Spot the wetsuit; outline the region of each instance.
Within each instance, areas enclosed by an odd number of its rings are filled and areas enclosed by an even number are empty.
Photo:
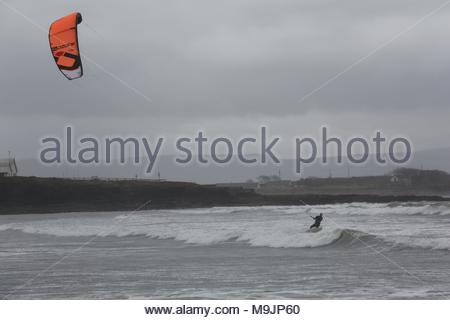
[[[323,216],[320,215],[313,218],[315,220],[314,224],[310,226],[310,229],[315,228],[321,227],[320,226],[320,225],[323,219]]]

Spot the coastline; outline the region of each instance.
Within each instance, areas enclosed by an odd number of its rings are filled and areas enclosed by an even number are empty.
[[[17,214],[30,214],[76,212],[134,211],[141,206],[140,210],[165,209],[205,208],[219,206],[227,207],[242,206],[276,206],[303,205],[302,202],[312,205],[358,202],[377,203],[400,202],[439,201],[450,201],[450,198],[438,195],[430,195],[398,194],[394,195],[378,194],[325,194],[321,193],[307,194],[281,194],[273,195],[261,194],[254,191],[235,187],[223,187],[212,185],[201,185],[192,183],[142,180],[77,180],[53,178],[21,177],[0,179],[0,215]],[[151,203],[141,207],[150,199]]]

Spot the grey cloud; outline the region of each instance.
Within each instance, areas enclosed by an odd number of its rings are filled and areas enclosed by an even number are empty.
[[[128,119],[126,123],[139,123],[140,129],[157,121],[166,121],[155,126],[166,130],[214,122],[216,126],[218,119],[245,119],[250,123],[262,118],[269,122],[291,117],[315,118],[314,114],[321,113],[325,122],[337,113],[372,115],[403,114],[411,119],[410,123],[419,123],[423,119],[415,115],[416,110],[430,109],[430,119],[446,113],[450,92],[447,88],[450,78],[450,43],[448,39],[450,7],[428,19],[384,49],[302,103],[298,101],[306,94],[440,5],[440,1],[401,0],[397,1],[266,0],[192,1],[181,0],[169,1],[74,1],[66,2],[21,0],[8,2],[45,29],[56,18],[74,10],[82,12],[85,21],[80,27],[81,50],[84,56],[85,78],[70,83],[60,75],[50,55],[46,33],[4,7],[0,6],[0,41],[1,45],[0,74],[0,114],[28,124],[40,132],[39,125],[58,131],[67,122],[83,121],[94,118],[90,131],[99,131],[99,127],[119,126],[120,119]],[[153,100],[151,104],[90,63],[90,58]],[[395,129],[409,131],[408,125]],[[138,127],[129,124],[130,131]]]
[[[449,97],[442,84],[448,82],[448,71],[450,47],[445,40],[448,15],[445,11],[431,18],[405,36],[301,105],[296,103],[301,97],[344,68],[421,17],[433,8],[433,2],[389,1],[366,2],[356,1],[229,1],[221,3],[206,1],[145,2],[137,1],[122,3],[78,1],[78,6],[43,1],[38,8],[25,1],[13,4],[41,25],[46,26],[55,18],[76,8],[83,12],[86,24],[80,27],[82,53],[154,100],[150,104],[85,60],[86,76],[82,81],[68,83],[58,74],[49,54],[45,34],[14,13],[2,10],[9,28],[3,28],[0,34],[2,43],[7,43],[0,76],[2,112],[14,114],[44,113],[76,116],[113,114],[121,116],[159,114],[206,115],[246,113],[275,114],[300,114],[311,108],[331,109],[338,108],[362,108],[372,111],[381,108],[418,108],[426,103],[435,108],[444,107]],[[434,28],[440,22],[440,32]]]

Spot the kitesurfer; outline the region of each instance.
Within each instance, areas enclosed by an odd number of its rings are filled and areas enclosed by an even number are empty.
[[[319,228],[321,223],[323,219],[323,215],[324,214],[320,213],[321,214],[315,217],[311,217],[313,216],[310,217],[315,221],[310,227],[310,229],[315,228]]]

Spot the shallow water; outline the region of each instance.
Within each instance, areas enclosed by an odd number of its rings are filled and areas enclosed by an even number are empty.
[[[353,204],[304,207],[246,207],[175,210],[157,210],[134,213],[73,213],[45,215],[17,215],[0,217],[0,294],[3,298],[50,299],[156,298],[163,299],[215,298],[296,299],[411,299],[415,298],[446,299],[450,294],[450,203],[402,203],[380,204],[353,203]],[[313,221],[309,216],[324,213],[323,231],[317,233],[305,232]]]

